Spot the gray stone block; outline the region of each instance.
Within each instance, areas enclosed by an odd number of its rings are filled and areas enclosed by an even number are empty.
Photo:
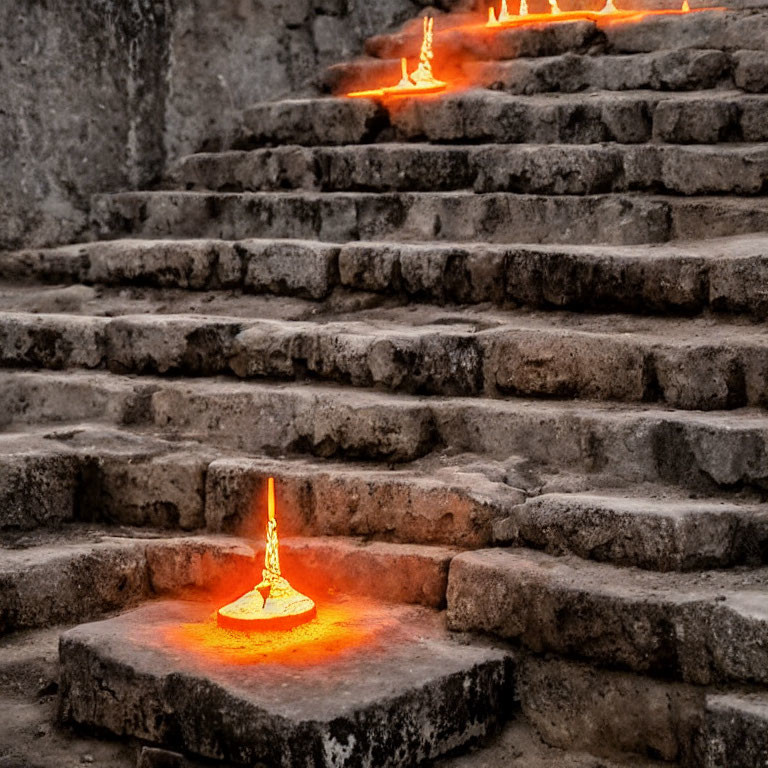
[[[334,619],[320,608],[315,623],[343,640],[351,632],[368,637],[367,643],[335,658],[331,645],[316,652],[326,662],[296,666],[289,657],[279,663],[234,665],[222,658],[198,656],[194,646],[182,653],[161,639],[182,625],[205,622],[210,608],[192,603],[158,603],[104,622],[82,626],[66,633],[61,641],[61,713],[66,721],[106,728],[118,734],[135,736],[152,743],[238,764],[330,766],[352,761],[368,766],[407,766],[436,757],[494,732],[511,704],[511,662],[504,652],[490,648],[457,643],[446,637],[433,616],[409,610],[368,605],[352,615]]]

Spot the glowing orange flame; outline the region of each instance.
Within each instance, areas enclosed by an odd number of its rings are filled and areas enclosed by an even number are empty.
[[[256,587],[233,602],[219,609],[217,616],[217,624],[222,628],[250,631],[257,631],[279,629],[289,629],[311,620],[316,614],[316,606],[312,600],[294,589],[282,575],[279,560],[279,545],[275,515],[275,502],[274,477],[269,477],[268,482],[268,518],[266,536],[265,564],[262,573],[262,580]]]
[[[347,97],[406,96],[441,92],[447,87],[447,83],[436,78],[432,70],[433,48],[433,36],[434,19],[426,16],[423,21],[423,38],[417,68],[409,75],[407,71],[407,62],[406,58],[401,58],[402,76],[400,82],[394,86],[348,93]]]
[[[601,11],[562,11],[559,7],[557,0],[549,0],[550,13],[529,13],[527,7],[527,0],[522,0],[519,14],[515,15],[508,12],[506,0],[502,0],[501,7],[497,17],[493,7],[489,7],[486,28],[526,26],[532,24],[561,22],[579,20],[589,20],[597,23],[618,20],[639,20],[647,16],[666,15],[681,15],[691,13],[707,11],[724,11],[724,7],[711,7],[691,9],[688,0],[684,0],[681,9],[641,10],[621,10],[615,7],[614,0],[608,0]]]

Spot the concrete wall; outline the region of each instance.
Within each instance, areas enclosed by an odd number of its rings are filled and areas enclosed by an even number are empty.
[[[0,3],[0,249],[61,243],[87,237],[89,200],[91,193],[146,186],[159,177],[166,162],[186,152],[222,145],[235,133],[240,109],[257,100],[312,92],[322,67],[359,52],[364,37],[392,28],[421,10],[415,0],[98,0],[16,0]]]

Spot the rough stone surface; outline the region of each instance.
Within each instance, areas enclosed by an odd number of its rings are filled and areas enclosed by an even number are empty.
[[[168,237],[173,231],[183,236],[234,239],[253,237],[297,237],[332,242],[361,239],[467,242],[479,239],[493,243],[546,243],[563,242],[625,245],[728,236],[762,231],[768,228],[768,215],[756,200],[712,196],[682,199],[662,196],[606,195],[546,197],[505,193],[478,195],[468,192],[428,193],[245,193],[145,192],[96,197],[93,210],[97,229],[105,237],[129,232],[142,237]]]
[[[293,147],[187,156],[176,170],[178,182],[188,189],[223,191],[259,191],[293,189],[325,191],[446,191],[471,188],[480,193],[511,192],[530,194],[588,194],[637,190],[654,191],[662,188],[669,192],[687,194],[755,194],[761,192],[768,169],[768,152],[761,146],[617,145],[613,148],[599,145],[482,145],[476,146],[387,143],[374,145],[335,147]],[[261,260],[250,261],[257,268]]]
[[[202,148],[219,146],[239,134],[242,110],[255,101],[301,92],[316,93],[317,70],[360,50],[364,38],[415,16],[419,5],[408,0],[387,0],[372,6],[329,2],[275,2],[268,5],[234,0],[212,4],[200,0],[161,4],[141,0],[127,7],[70,0],[50,8],[29,1],[4,8],[0,21],[4,46],[2,60],[7,91],[0,133],[8,139],[0,152],[0,168],[4,182],[0,248],[43,245],[70,241],[87,233],[88,198],[92,193],[150,184],[161,175],[165,161]],[[44,39],[40,55],[29,56]]]
[[[321,663],[297,666],[289,661],[234,666],[190,646],[183,655],[158,639],[182,626],[207,621],[211,606],[189,603],[161,603],[103,622],[82,626],[65,634],[61,643],[61,709],[64,719],[139,737],[147,741],[238,764],[260,762],[270,766],[307,765],[329,766],[354,760],[361,765],[404,766],[429,759],[496,730],[510,695],[511,665],[503,651],[451,642],[430,615],[370,605],[344,625],[320,613],[314,622],[342,635],[354,630],[370,639],[360,648],[334,658],[332,652],[319,650]],[[219,715],[210,720],[213,702]],[[105,697],[106,688],[117,694]]]
[[[0,530],[8,529],[25,530],[44,525],[55,526],[73,520],[75,513],[75,502],[78,464],[75,457],[61,454],[54,451],[43,451],[37,446],[26,449],[22,446],[4,446],[0,462]]]
[[[661,681],[638,675],[596,668],[588,665],[555,658],[543,658],[530,655],[517,658],[517,688],[525,718],[537,729],[547,743],[569,750],[581,750],[604,756],[635,754],[652,756],[667,761],[688,765],[694,757],[694,742],[700,728],[700,718],[705,696],[703,689],[678,683]]]
[[[62,539],[51,538],[36,546],[0,549],[0,633],[67,622],[82,621],[135,604],[156,594],[206,587],[210,589],[224,581],[227,585],[241,583],[245,589],[257,573],[253,551],[236,540],[220,537],[154,539],[137,536],[122,537],[97,530]]]
[[[622,482],[672,482],[689,488],[711,491],[719,487],[765,488],[767,470],[766,420],[760,411],[706,413],[602,403],[541,402],[518,399],[509,401],[460,398],[433,399],[359,391],[345,393],[334,387],[240,383],[212,381],[178,383],[143,377],[137,382],[110,374],[43,374],[5,372],[0,379],[0,390],[6,399],[8,424],[23,419],[36,424],[86,419],[108,419],[114,424],[150,423],[166,435],[204,441],[213,446],[269,455],[295,453],[395,462],[412,461],[441,446],[500,459],[521,455],[542,466],[606,476]],[[81,392],[90,398],[84,404]]]
[[[655,570],[691,570],[712,567],[725,567],[746,562],[761,564],[768,544],[768,516],[761,506],[707,503],[702,500],[665,500],[572,494],[544,494],[514,508],[509,516],[494,523],[494,533],[498,543],[536,547],[553,554],[573,553],[586,559],[605,561]]]
[[[465,547],[480,546],[490,541],[492,520],[523,498],[522,492],[468,472],[441,473],[410,471],[393,472],[363,468],[329,467],[303,462],[289,463],[239,458],[216,460],[209,466],[206,481],[206,523],[209,530],[260,536],[263,526],[262,516],[267,477],[275,476],[281,530],[291,535],[353,535],[424,544],[446,544]]]
[[[765,648],[766,619],[765,568],[746,573],[659,574],[590,563],[569,557],[557,558],[528,550],[483,550],[459,555],[452,561],[448,591],[448,615],[450,628],[468,631],[482,631],[517,640],[533,651],[577,656],[605,665],[617,666],[640,672],[673,675],[690,683],[707,684],[728,679],[766,683]]]
[[[768,752],[768,703],[764,694],[729,694],[719,695],[713,694],[706,699],[705,727],[698,740],[700,764],[706,768],[719,768],[725,766],[736,768],[744,768],[762,765]]]

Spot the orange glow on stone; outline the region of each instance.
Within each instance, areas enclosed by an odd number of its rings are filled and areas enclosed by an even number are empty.
[[[270,477],[268,481],[268,516],[266,540],[265,562],[261,582],[236,600],[219,609],[217,613],[217,622],[219,627],[230,630],[256,632],[291,629],[312,620],[316,615],[316,607],[313,600],[294,589],[281,573],[279,558],[279,544],[275,514],[275,501],[274,478]]]
[[[247,665],[276,664],[301,667],[328,664],[336,659],[341,660],[357,649],[364,647],[371,653],[387,648],[402,629],[403,607],[373,601],[367,598],[350,596],[338,597],[329,596],[320,601],[320,610],[315,620],[287,631],[269,630],[248,633],[230,630],[219,625],[216,612],[202,604],[193,611],[200,616],[200,620],[182,622],[170,621],[152,637],[143,638],[147,643],[178,650],[190,664],[202,669],[216,665]]]
[[[681,9],[639,10],[621,10],[616,8],[613,0],[608,0],[601,11],[561,11],[556,0],[549,0],[550,8],[550,13],[529,13],[527,7],[527,0],[522,0],[519,13],[514,15],[508,12],[506,0],[502,0],[498,17],[492,5],[488,11],[488,20],[485,26],[489,28],[502,28],[519,27],[545,23],[559,23],[568,21],[587,20],[597,23],[614,21],[629,20],[636,21],[649,16],[672,15],[681,15],[706,11],[724,11],[725,7],[710,7],[691,9],[688,0],[684,0]]]
[[[447,89],[447,83],[436,78],[432,69],[432,61],[434,57],[433,44],[434,32],[433,34],[434,21],[433,17],[425,17],[423,21],[423,38],[419,58],[419,63],[416,70],[409,74],[407,70],[407,62],[406,58],[401,58],[401,79],[397,85],[361,91],[351,92],[345,95],[352,98],[399,96],[410,96],[436,93]]]

